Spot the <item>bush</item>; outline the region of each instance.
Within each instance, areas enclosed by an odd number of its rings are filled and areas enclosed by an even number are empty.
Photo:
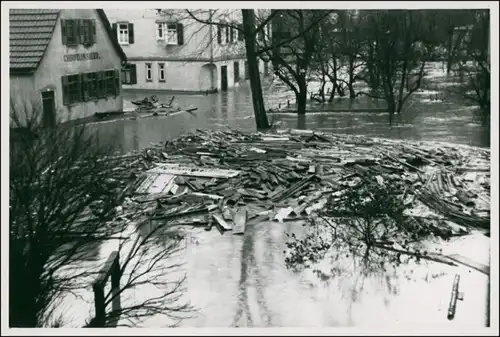
[[[105,223],[113,214],[114,208],[118,203],[119,185],[111,178],[117,173],[111,164],[101,159],[110,154],[109,149],[97,146],[96,138],[87,134],[85,127],[42,127],[40,109],[33,105],[29,107],[11,107],[10,170],[9,240],[10,246],[10,327],[38,327],[46,325],[47,311],[62,292],[75,288],[77,279],[64,279],[59,272],[65,266],[78,261],[90,251],[95,245],[113,234],[120,228],[111,229]]]
[[[318,220],[310,220],[309,227],[313,230],[300,239],[293,234],[288,236],[292,239],[287,244],[289,251],[285,260],[287,267],[296,270],[310,267],[326,257],[329,253],[334,254],[331,261],[337,261],[342,258],[353,258],[362,262],[363,266],[367,272],[383,271],[389,266],[396,266],[413,259],[418,262],[420,251],[415,249],[415,255],[404,256],[399,252],[385,248],[395,243],[399,244],[403,249],[408,249],[411,243],[431,233],[405,214],[406,206],[398,196],[400,191],[388,185],[381,186],[376,183],[362,183],[357,187],[349,189],[340,197],[331,196],[324,211],[320,214]]]

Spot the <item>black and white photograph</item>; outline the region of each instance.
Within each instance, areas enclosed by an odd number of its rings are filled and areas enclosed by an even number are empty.
[[[2,335],[166,334],[339,334],[498,334],[498,207],[498,131],[498,2],[389,1],[235,2],[123,2],[5,1],[2,10]]]

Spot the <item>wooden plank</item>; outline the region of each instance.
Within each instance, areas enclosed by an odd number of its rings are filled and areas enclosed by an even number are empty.
[[[162,191],[162,193],[169,194],[177,194],[173,191],[175,187],[178,187],[178,185],[176,185],[175,180],[176,176],[173,176],[173,177],[168,183]]]
[[[232,228],[223,218],[221,214],[213,214],[212,216],[214,219],[216,223],[221,230],[226,231],[231,230]]]
[[[479,263],[468,258],[460,255],[458,254],[454,254],[445,256],[451,260],[471,268],[483,273],[487,275],[490,275],[490,267],[486,265]]]
[[[293,212],[293,208],[291,207],[287,207],[285,208],[281,208],[276,214],[273,219],[279,222],[283,222],[283,220],[287,217]]]
[[[175,177],[174,175],[165,174],[161,174],[156,177],[156,178],[152,183],[148,189],[146,193],[151,194],[168,193],[168,191],[166,192],[164,191],[169,184],[171,182],[172,182]]]
[[[143,180],[141,184],[137,187],[136,192],[136,193],[141,194],[146,193],[146,192],[150,186],[156,179],[158,176],[158,174],[147,174],[146,178]]]
[[[245,230],[248,214],[247,215],[247,210],[243,208],[240,208],[236,213],[234,217],[234,221],[235,225],[233,229],[233,234],[236,235],[243,235]]]
[[[241,171],[223,169],[215,168],[205,168],[189,166],[185,166],[176,164],[162,163],[164,164],[157,164],[157,167],[146,172],[150,173],[169,174],[173,175],[186,176],[202,177],[215,178],[231,178],[237,176]]]
[[[190,194],[201,197],[204,197],[208,199],[215,200],[219,200],[224,198],[224,197],[217,195],[213,194],[209,194],[197,192],[194,192]]]

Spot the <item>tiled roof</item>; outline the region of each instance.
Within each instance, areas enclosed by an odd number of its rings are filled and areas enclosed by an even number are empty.
[[[9,15],[9,22],[10,30],[9,34],[10,50],[10,69],[15,70],[23,70],[27,71],[36,69],[41,61],[49,43],[60,11],[59,9],[11,9]]]

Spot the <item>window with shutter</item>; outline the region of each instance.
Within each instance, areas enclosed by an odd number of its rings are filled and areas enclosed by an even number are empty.
[[[230,32],[230,34],[229,43],[233,43],[234,39],[234,30],[232,26],[230,27],[228,27]]]
[[[87,73],[87,88],[89,99],[95,99],[99,97],[98,94],[98,88],[97,73],[93,72],[91,73]]]
[[[62,91],[63,101],[63,105],[68,105],[69,103],[69,91],[68,80],[68,76],[63,76],[61,77],[62,85]]]
[[[219,45],[222,44],[222,28],[219,24],[217,27],[217,42]]]
[[[122,69],[122,84],[130,84],[131,81],[130,74],[131,76],[130,69]]]
[[[88,89],[89,89],[88,83],[88,79],[87,74],[80,74],[81,90],[82,101],[88,101],[89,99],[89,93]]]
[[[86,21],[88,20],[79,19],[77,21],[79,36],[79,40],[82,45],[87,46],[88,44],[87,38],[88,34],[87,31],[88,27],[86,25]]]
[[[118,40],[118,27],[117,23],[113,23],[112,26],[113,37],[116,38],[117,42]]]
[[[92,25],[92,34],[93,36],[92,41],[92,45],[97,43],[96,25],[96,21],[94,18],[91,23]]]
[[[80,36],[80,27],[79,20],[72,20],[73,22],[73,28],[74,34],[73,32],[75,39],[75,43],[73,44],[77,45],[81,43],[82,43]]]
[[[177,43],[178,45],[182,45],[184,44],[183,25],[182,23],[177,23]]]
[[[131,65],[130,66],[130,84],[137,84],[137,75],[136,66],[137,65],[133,64]]]
[[[71,46],[73,46],[77,44],[77,39],[75,33],[76,33],[75,20],[65,20],[66,23],[65,28],[66,41],[66,45]]]
[[[97,81],[98,87],[97,85],[98,92],[98,96],[99,98],[103,98],[106,97],[106,79],[104,73],[105,72],[97,72]]]
[[[67,21],[64,19],[62,19],[60,20],[61,24],[61,31],[62,43],[63,45],[67,45],[67,32],[66,25]]]
[[[81,90],[80,75],[78,74],[74,75],[70,75],[67,77],[68,87],[68,103],[75,103],[80,102],[82,97],[81,92]]]
[[[230,39],[229,33],[230,35],[229,28],[228,26],[225,26],[225,44],[229,43],[229,37]]]
[[[121,23],[117,25],[117,38],[119,43],[124,45],[129,44],[129,24],[127,23]]]
[[[110,71],[105,71],[105,75],[106,91],[106,96],[114,96],[115,94],[115,80],[114,78],[115,74],[114,70],[108,70]]]
[[[166,41],[168,45],[177,45],[178,43],[177,28],[177,24],[167,24],[167,30]]]
[[[136,64],[128,64],[121,70],[122,76],[121,75],[122,80],[122,84],[137,84],[136,68]]]
[[[134,36],[134,25],[133,23],[129,23],[128,26],[128,35],[129,33],[128,42],[130,44],[134,44],[135,39]]]
[[[120,93],[121,82],[120,77],[120,70],[116,69],[114,71],[114,77],[115,83],[114,87],[115,89],[115,93],[114,91],[115,96],[118,96]]]

